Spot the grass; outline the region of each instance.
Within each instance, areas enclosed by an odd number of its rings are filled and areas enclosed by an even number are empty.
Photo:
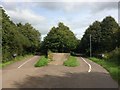
[[[119,78],[120,74],[120,66],[117,66],[119,65],[115,62],[102,59],[99,59],[97,58],[92,57],[90,58],[89,59],[99,64],[103,67],[110,73],[111,77],[119,83],[120,86],[120,76]]]
[[[0,63],[0,68],[3,67],[4,67],[18,61],[22,60],[27,59],[33,56],[34,55],[26,55],[24,56],[19,56],[9,61],[4,63]]]
[[[35,65],[35,67],[41,67],[47,65],[48,65],[49,60],[47,60],[49,59],[44,56],[43,55]]]
[[[63,65],[65,66],[72,67],[78,66],[80,64],[74,56],[71,56],[67,59],[69,60],[64,61]]]

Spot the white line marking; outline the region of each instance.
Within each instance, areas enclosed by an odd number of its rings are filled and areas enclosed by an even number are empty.
[[[81,57],[81,58],[89,67],[88,73],[89,72],[91,72],[91,66],[86,60]]]
[[[28,60],[21,64],[18,68],[20,68],[28,62],[32,60],[32,58]],[[34,57],[33,56],[33,58],[34,58]]]

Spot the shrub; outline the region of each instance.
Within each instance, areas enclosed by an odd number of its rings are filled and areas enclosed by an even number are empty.
[[[119,61],[120,55],[120,48],[117,48],[111,52],[107,54],[107,58],[105,59],[116,62],[120,64],[120,59]]]

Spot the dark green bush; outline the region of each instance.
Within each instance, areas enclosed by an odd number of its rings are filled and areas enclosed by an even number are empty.
[[[120,59],[119,61],[120,57],[120,48],[116,48],[116,49],[109,53],[107,55],[106,59],[111,61],[118,62],[116,63],[120,64]]]

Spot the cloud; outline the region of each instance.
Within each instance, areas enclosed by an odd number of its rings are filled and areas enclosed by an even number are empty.
[[[98,2],[100,3],[96,2],[98,3],[94,2],[91,4],[94,4],[90,6],[94,7],[92,9],[92,13],[96,13],[106,10],[117,9],[118,11],[118,2]]]
[[[38,2],[32,1],[34,2],[4,2],[2,3],[4,7],[8,14],[14,22],[18,23],[19,22],[25,23],[28,22],[33,25],[36,29],[40,31],[42,35],[42,39],[48,33],[52,26],[55,26],[59,23],[57,22],[62,22],[66,25],[70,27],[71,30],[75,33],[76,37],[81,38],[84,33],[86,28],[96,20],[98,20],[100,21],[107,16],[110,15],[112,16],[117,20],[118,15],[117,12],[118,7],[116,2]]]
[[[97,2],[41,2],[36,4],[37,6],[41,8],[41,7],[52,11],[57,10],[58,11],[59,10],[63,10],[68,12],[72,11],[70,12],[77,12],[83,9],[83,8],[86,9],[91,9],[91,12],[95,12],[93,13],[98,12],[99,12],[106,9],[107,10],[114,9],[118,9],[118,2],[101,2],[103,1],[99,2],[95,1]]]
[[[40,23],[45,20],[45,17],[38,15],[31,11],[26,9],[22,10],[16,9],[15,11],[11,11],[10,9],[10,11],[8,10],[7,12],[11,17],[12,20],[14,20],[14,22],[19,23],[19,22],[26,23],[28,22],[32,24],[32,25],[36,25],[36,24]]]
[[[48,36],[46,35],[48,34],[44,34],[40,36],[42,37],[41,40],[42,41],[44,41],[44,37]]]
[[[80,3],[74,2],[40,2],[36,4],[37,6],[37,7],[46,9],[52,11],[58,11],[71,12],[78,10],[80,10],[82,8],[83,4],[83,1],[82,3],[78,2]]]
[[[34,5],[36,5],[36,3],[26,2],[3,2],[2,5],[6,12],[10,17],[10,18],[13,22],[17,23],[21,22],[23,24],[28,23],[32,24],[32,26],[38,30],[39,32],[40,30],[40,33],[44,35],[45,34],[50,30],[49,27],[50,29],[50,25],[48,23],[47,17],[44,16],[39,13],[38,12],[33,10],[34,8],[38,8]]]
[[[44,23],[35,25],[34,27],[39,31],[41,31],[39,32],[43,35],[48,33],[51,28],[50,24],[47,24],[47,22]]]
[[[27,1],[23,0],[2,0],[0,1],[11,2],[119,2],[119,0],[99,0],[101,1],[95,0],[25,0]]]

